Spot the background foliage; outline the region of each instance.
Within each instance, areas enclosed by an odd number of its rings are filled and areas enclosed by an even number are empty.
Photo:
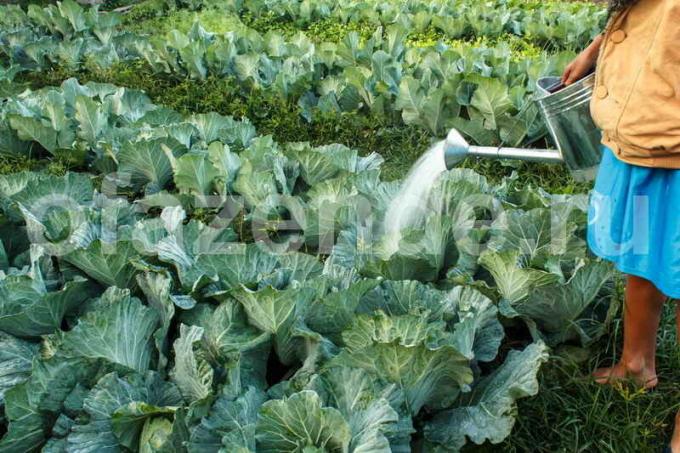
[[[662,394],[597,388],[578,376],[582,368],[616,356],[616,335],[599,340],[606,333],[618,333],[619,291],[608,266],[592,259],[584,248],[584,197],[552,195],[586,193],[561,168],[532,164],[472,162],[438,180],[430,213],[418,230],[402,232],[402,241],[384,236],[379,221],[403,174],[432,141],[450,126],[460,127],[475,143],[543,145],[545,132],[530,104],[535,79],[556,72],[600,29],[605,13],[593,4],[521,1],[300,2],[291,0],[184,2],[151,1],[139,3],[125,14],[103,13],[121,2],[86,10],[70,0],[48,6],[2,7],[0,41],[0,194],[0,276],[2,349],[3,451],[119,450],[274,451],[457,449],[468,443],[501,442],[506,450],[621,450],[621,442],[638,452],[658,447],[677,402],[672,385]],[[661,336],[661,381],[677,379],[678,352],[670,331]],[[556,213],[569,247],[555,252],[543,240]],[[484,197],[506,211],[492,222],[488,212],[465,209],[466,197]],[[236,195],[245,201],[227,229],[220,217]],[[365,226],[354,222],[364,200],[369,200],[376,222]],[[255,245],[264,239],[276,249],[298,244],[302,253],[274,254]],[[245,254],[206,253],[224,241],[243,248]],[[44,200],[69,200],[71,209],[43,209]],[[472,240],[486,246],[480,259],[465,253]],[[293,219],[298,229],[280,234],[272,226]],[[458,230],[471,216],[477,223],[463,238]],[[332,206],[339,215],[327,219],[315,207]],[[297,200],[295,209],[280,202],[289,195]],[[201,201],[207,195],[219,201],[208,208]],[[336,244],[330,251],[321,247],[329,238]],[[552,360],[537,374],[550,349]]]

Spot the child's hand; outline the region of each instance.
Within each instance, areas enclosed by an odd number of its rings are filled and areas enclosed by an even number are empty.
[[[584,51],[566,67],[561,79],[563,85],[567,86],[577,81],[586,76],[595,65],[595,62]]]
[[[587,75],[595,66],[598,57],[599,51],[602,41],[602,35],[598,35],[593,42],[572,61],[566,68],[562,76],[561,80],[564,85],[569,85],[579,80]]]

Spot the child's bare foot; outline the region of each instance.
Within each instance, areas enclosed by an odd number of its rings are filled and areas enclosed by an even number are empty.
[[[604,368],[600,368],[592,374],[598,384],[610,384],[627,380],[631,380],[645,389],[650,389],[654,387],[658,384],[658,379],[655,370],[650,368],[636,366],[634,367],[620,362],[612,367]]]
[[[680,411],[676,416],[675,427],[673,437],[671,443],[671,449],[673,453],[680,453]]]

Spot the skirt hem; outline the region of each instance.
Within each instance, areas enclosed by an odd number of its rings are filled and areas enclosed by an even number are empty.
[[[665,284],[661,284],[657,281],[647,272],[624,265],[614,258],[608,256],[595,247],[591,244],[588,244],[591,251],[593,253],[600,258],[613,263],[616,269],[620,272],[629,275],[631,275],[645,279],[653,283],[658,290],[664,295],[672,299],[680,299],[680,288],[676,290],[669,290]]]

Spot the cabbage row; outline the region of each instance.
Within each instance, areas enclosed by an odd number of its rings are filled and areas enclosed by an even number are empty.
[[[237,81],[243,96],[257,95],[260,90],[266,90],[299,107],[302,116],[310,121],[320,113],[364,112],[400,124],[418,125],[439,134],[451,127],[457,127],[474,142],[489,145],[504,143],[512,145],[529,144],[543,137],[546,131],[530,101],[538,77],[559,72],[574,54],[568,51],[552,55],[544,52],[540,57],[517,57],[506,42],[489,47],[460,43],[422,48],[408,46],[407,39],[410,29],[399,23],[377,28],[371,38],[363,41],[356,32],[351,32],[340,42],[315,43],[301,33],[289,39],[274,31],[262,34],[246,27],[224,34],[207,33],[197,22],[187,34],[174,30],[166,36],[142,36],[117,28],[118,16],[98,13],[95,9],[85,10],[70,0],[66,0],[57,7],[30,10],[32,16],[41,18],[39,28],[26,28],[22,25],[9,29],[0,37],[10,67],[2,72],[13,71],[13,65],[23,69],[40,70],[55,65],[78,69],[86,59],[96,67],[109,67],[117,62],[143,59],[153,73],[200,79],[210,76],[229,77]]]
[[[411,0],[404,2],[365,0],[351,0],[342,4],[325,0],[318,1],[280,0],[248,0],[244,1],[222,0],[192,2],[191,9],[216,9],[250,21],[263,18],[281,22],[291,22],[300,28],[305,28],[318,21],[330,19],[346,24],[359,22],[384,27],[397,23],[417,34],[431,29],[445,40],[471,36],[493,38],[511,34],[559,49],[574,49],[585,45],[600,32],[607,12],[603,8],[589,3],[539,2],[496,0],[481,3],[468,0],[461,0],[454,3],[438,0],[421,1]],[[94,11],[85,12],[77,3],[65,2],[43,8],[29,5],[27,13],[15,6],[2,6],[3,17],[1,24],[15,27],[38,28],[66,37],[74,34],[89,33],[117,25],[122,17],[116,13],[106,14],[104,20],[96,18]]]
[[[140,91],[67,79],[62,85],[15,95],[0,107],[0,151],[47,158],[66,157],[81,171],[58,175],[26,172],[0,176],[0,400],[4,410],[1,452],[126,451],[256,452],[458,451],[466,443],[500,442],[510,434],[516,415],[515,400],[538,392],[536,375],[550,348],[566,342],[589,343],[601,335],[617,307],[611,296],[611,266],[588,257],[584,241],[585,197],[550,195],[513,177],[494,187],[473,170],[454,170],[438,178],[421,226],[391,236],[382,231],[383,216],[399,185],[380,179],[380,155],[363,156],[341,145],[312,147],[305,143],[277,143],[248,123],[214,113],[185,115],[154,104]],[[526,335],[509,334],[526,325]]]
[[[443,39],[454,39],[473,36],[478,37],[496,38],[508,35],[518,36],[528,41],[558,49],[576,50],[588,44],[593,37],[600,33],[606,14],[605,8],[589,3],[543,2],[498,0],[488,1],[472,1],[414,0],[400,1],[352,0],[340,3],[328,0],[313,1],[285,0],[246,0],[238,1],[216,2],[220,7],[227,6],[236,14],[292,22],[299,27],[306,27],[317,21],[330,19],[345,23],[358,22],[386,26],[399,23],[414,33],[433,31]],[[206,2],[208,8],[212,3]]]

